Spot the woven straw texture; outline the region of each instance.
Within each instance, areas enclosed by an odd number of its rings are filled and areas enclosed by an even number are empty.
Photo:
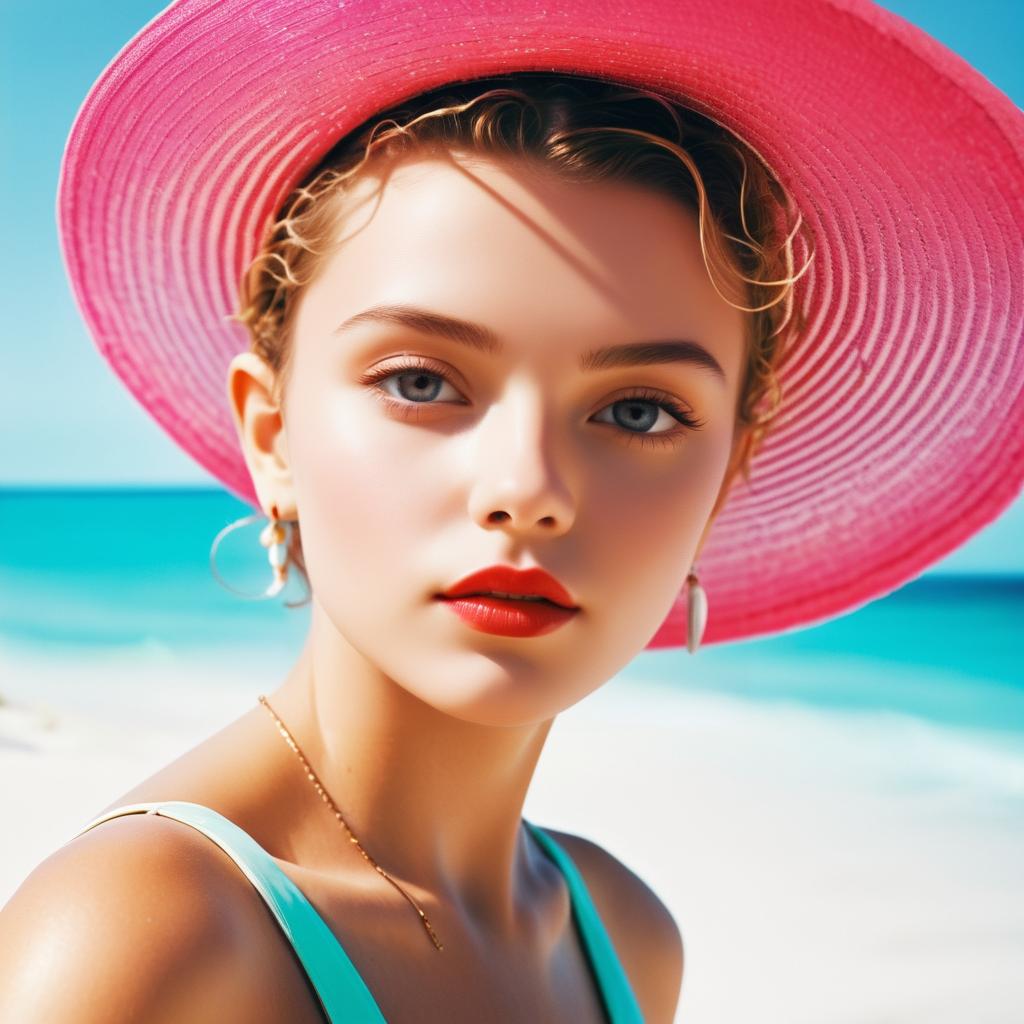
[[[781,369],[786,404],[777,428],[753,463],[750,485],[738,481],[702,553],[699,571],[711,603],[704,644],[788,630],[846,612],[898,587],[963,542],[1012,503],[1024,480],[1024,119],[1010,100],[955,54],[907,22],[867,2],[693,0],[466,0],[457,4],[427,0],[190,0],[169,6],[132,39],[97,79],[73,124],[62,163],[57,213],[65,265],[82,315],[101,352],[127,388],[172,438],[235,495],[258,505],[226,403],[228,361],[250,344],[243,326],[224,320],[236,307],[238,282],[267,222],[296,182],[339,138],[378,111],[443,83],[521,69],[577,73],[651,88],[707,114],[744,138],[778,175],[815,233],[817,258],[796,289],[810,327]],[[649,647],[685,644],[685,566],[680,566],[680,597]]]

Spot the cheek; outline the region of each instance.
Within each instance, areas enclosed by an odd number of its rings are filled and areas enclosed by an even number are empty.
[[[327,596],[317,585],[317,576],[327,591],[347,589],[372,597],[366,590],[377,576],[392,579],[406,566],[431,533],[439,496],[438,476],[425,451],[418,450],[414,431],[403,431],[360,403],[339,400],[321,403],[320,409],[307,405],[295,424],[289,423],[288,451],[295,483],[304,548],[312,581],[322,596]]]
[[[728,459],[730,438],[703,437],[674,459],[625,459],[612,487],[606,482],[600,486],[601,495],[586,512],[596,546],[592,547],[587,561],[595,570],[587,575],[606,582],[609,600],[603,610],[615,613],[609,628],[625,630],[636,638],[652,633],[668,614],[682,587],[692,556],[715,502]]]

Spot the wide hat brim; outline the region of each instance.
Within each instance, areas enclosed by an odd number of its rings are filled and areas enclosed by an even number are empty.
[[[795,290],[809,326],[781,369],[785,402],[778,425],[754,460],[749,484],[737,480],[702,552],[698,569],[710,603],[704,644],[783,631],[846,612],[902,585],[995,518],[1021,492],[1024,470],[1024,116],[1011,101],[962,59],[906,21],[868,2],[701,0],[525,0],[386,0],[187,0],[164,9],[122,49],[93,85],[72,126],[61,169],[57,210],[63,257],[77,303],[96,344],[123,383],[172,438],[235,495],[259,506],[225,397],[228,363],[250,344],[244,327],[225,318],[236,309],[239,276],[257,251],[264,227],[293,187],[339,138],[385,108],[445,83],[514,71],[555,71],[641,85],[696,109],[731,129],[755,149],[786,187],[815,235],[816,259]],[[685,566],[680,566],[680,596],[648,646],[680,646],[686,641]]]

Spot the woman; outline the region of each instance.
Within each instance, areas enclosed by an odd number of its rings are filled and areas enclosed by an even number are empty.
[[[920,570],[1006,504],[1024,474],[1018,443],[999,466],[1011,487],[982,500],[966,471],[944,481],[947,504],[906,525],[898,509],[848,522],[849,491],[827,480],[834,465],[877,501],[895,435],[877,431],[907,405],[869,402],[862,382],[886,382],[913,350],[885,284],[924,296],[930,272],[895,273],[837,212],[840,196],[799,176],[806,210],[743,135],[681,103],[685,52],[709,61],[700,83],[737,122],[743,105],[710,53],[740,61],[749,36],[724,35],[704,11],[631,9],[632,23],[586,7],[532,29],[550,57],[574,40],[571,64],[552,74],[451,51],[447,12],[412,7],[382,26],[370,5],[233,4],[172,6],[131,43],[73,129],[62,181],[62,229],[73,282],[107,357],[185,448],[266,514],[272,597],[294,571],[307,577],[312,601],[309,639],[287,678],[247,714],[124,794],[32,873],[0,917],[0,988],[14,1020],[672,1021],[684,972],[681,928],[650,887],[596,842],[522,821],[524,798],[554,716],[597,689],[644,648],[661,644],[723,639],[821,618]],[[99,130],[122,98],[137,115],[173,93],[193,115],[163,109],[163,124],[195,145],[168,179],[161,151]],[[891,36],[930,55],[929,73],[953,88],[952,65],[898,21],[807,4],[805,13],[875,44],[883,62]],[[947,233],[969,201],[906,200],[894,173],[917,140],[875,157],[893,190],[857,210],[941,213]],[[664,61],[678,72],[667,93],[595,79],[619,54]],[[919,409],[902,440],[927,438],[905,484],[917,498],[946,452],[934,438],[945,409]],[[879,308],[872,317],[832,292],[831,261],[860,253]],[[1020,341],[993,312],[1021,308],[1012,284],[978,297],[968,316],[1007,351]],[[100,186],[104,203],[124,202],[115,259],[74,204]],[[428,36],[448,55],[440,85],[410,90],[401,63]],[[1002,138],[1007,155],[988,169],[1003,185],[1019,180],[1020,119],[999,129],[975,111],[971,127]],[[806,453],[805,497],[797,506],[793,449],[779,446],[772,472],[750,474],[771,426]],[[464,28],[469,39],[520,52],[507,4]],[[348,85],[330,98],[316,62],[344,39]],[[846,152],[824,158],[829,172],[868,182],[873,172],[848,165],[864,136],[851,131]],[[239,261],[246,271],[228,324],[213,293]],[[941,316],[918,332],[940,351],[955,352],[959,331]],[[745,529],[743,545],[710,561],[713,525]],[[85,175],[106,157],[146,185],[141,201],[115,176]],[[97,265],[124,267],[138,289],[103,289],[91,275]],[[761,539],[781,584],[773,601],[758,587]],[[352,101],[330,130],[307,119],[340,96]],[[795,61],[806,25],[794,19],[781,51]],[[248,112],[269,110],[280,133],[264,138]],[[1019,360],[997,377],[1007,394],[1021,381]],[[855,420],[843,405],[843,387],[870,411]],[[211,91],[207,70],[223,68],[226,45],[232,71]],[[644,34],[656,24],[669,34],[671,56]],[[793,163],[810,158],[812,132],[793,144]],[[784,365],[799,402],[780,403]],[[978,407],[984,394],[965,387],[958,401]],[[734,4],[729,10],[757,20],[758,5]],[[964,94],[981,86],[957,65]],[[819,95],[791,114],[793,131]],[[1012,217],[996,236],[1012,247]],[[783,125],[759,140],[783,144]],[[983,100],[1008,117],[993,89]],[[754,63],[741,76],[756,95]],[[1012,430],[1009,406],[993,425]]]

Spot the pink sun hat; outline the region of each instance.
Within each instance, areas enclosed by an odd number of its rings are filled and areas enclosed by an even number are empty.
[[[864,0],[462,0],[183,0],[162,11],[127,44],[94,83],[71,128],[60,173],[57,215],[64,260],[78,307],[100,351],[132,394],[173,440],[237,496],[259,508],[226,399],[227,364],[251,343],[243,325],[230,321],[242,272],[257,252],[264,228],[295,185],[339,139],[382,110],[446,83],[517,71],[546,71],[600,78],[656,91],[721,123],[757,152],[790,194],[815,237],[815,261],[794,288],[808,325],[780,369],[784,408],[752,465],[750,483],[737,479],[700,555],[700,577],[711,604],[703,644],[773,633],[837,616],[901,586],[989,523],[1017,497],[1024,477],[1024,114],[964,60],[906,21]],[[686,644],[685,566],[680,566],[680,597],[648,647]],[[798,238],[797,267],[809,255]]]

